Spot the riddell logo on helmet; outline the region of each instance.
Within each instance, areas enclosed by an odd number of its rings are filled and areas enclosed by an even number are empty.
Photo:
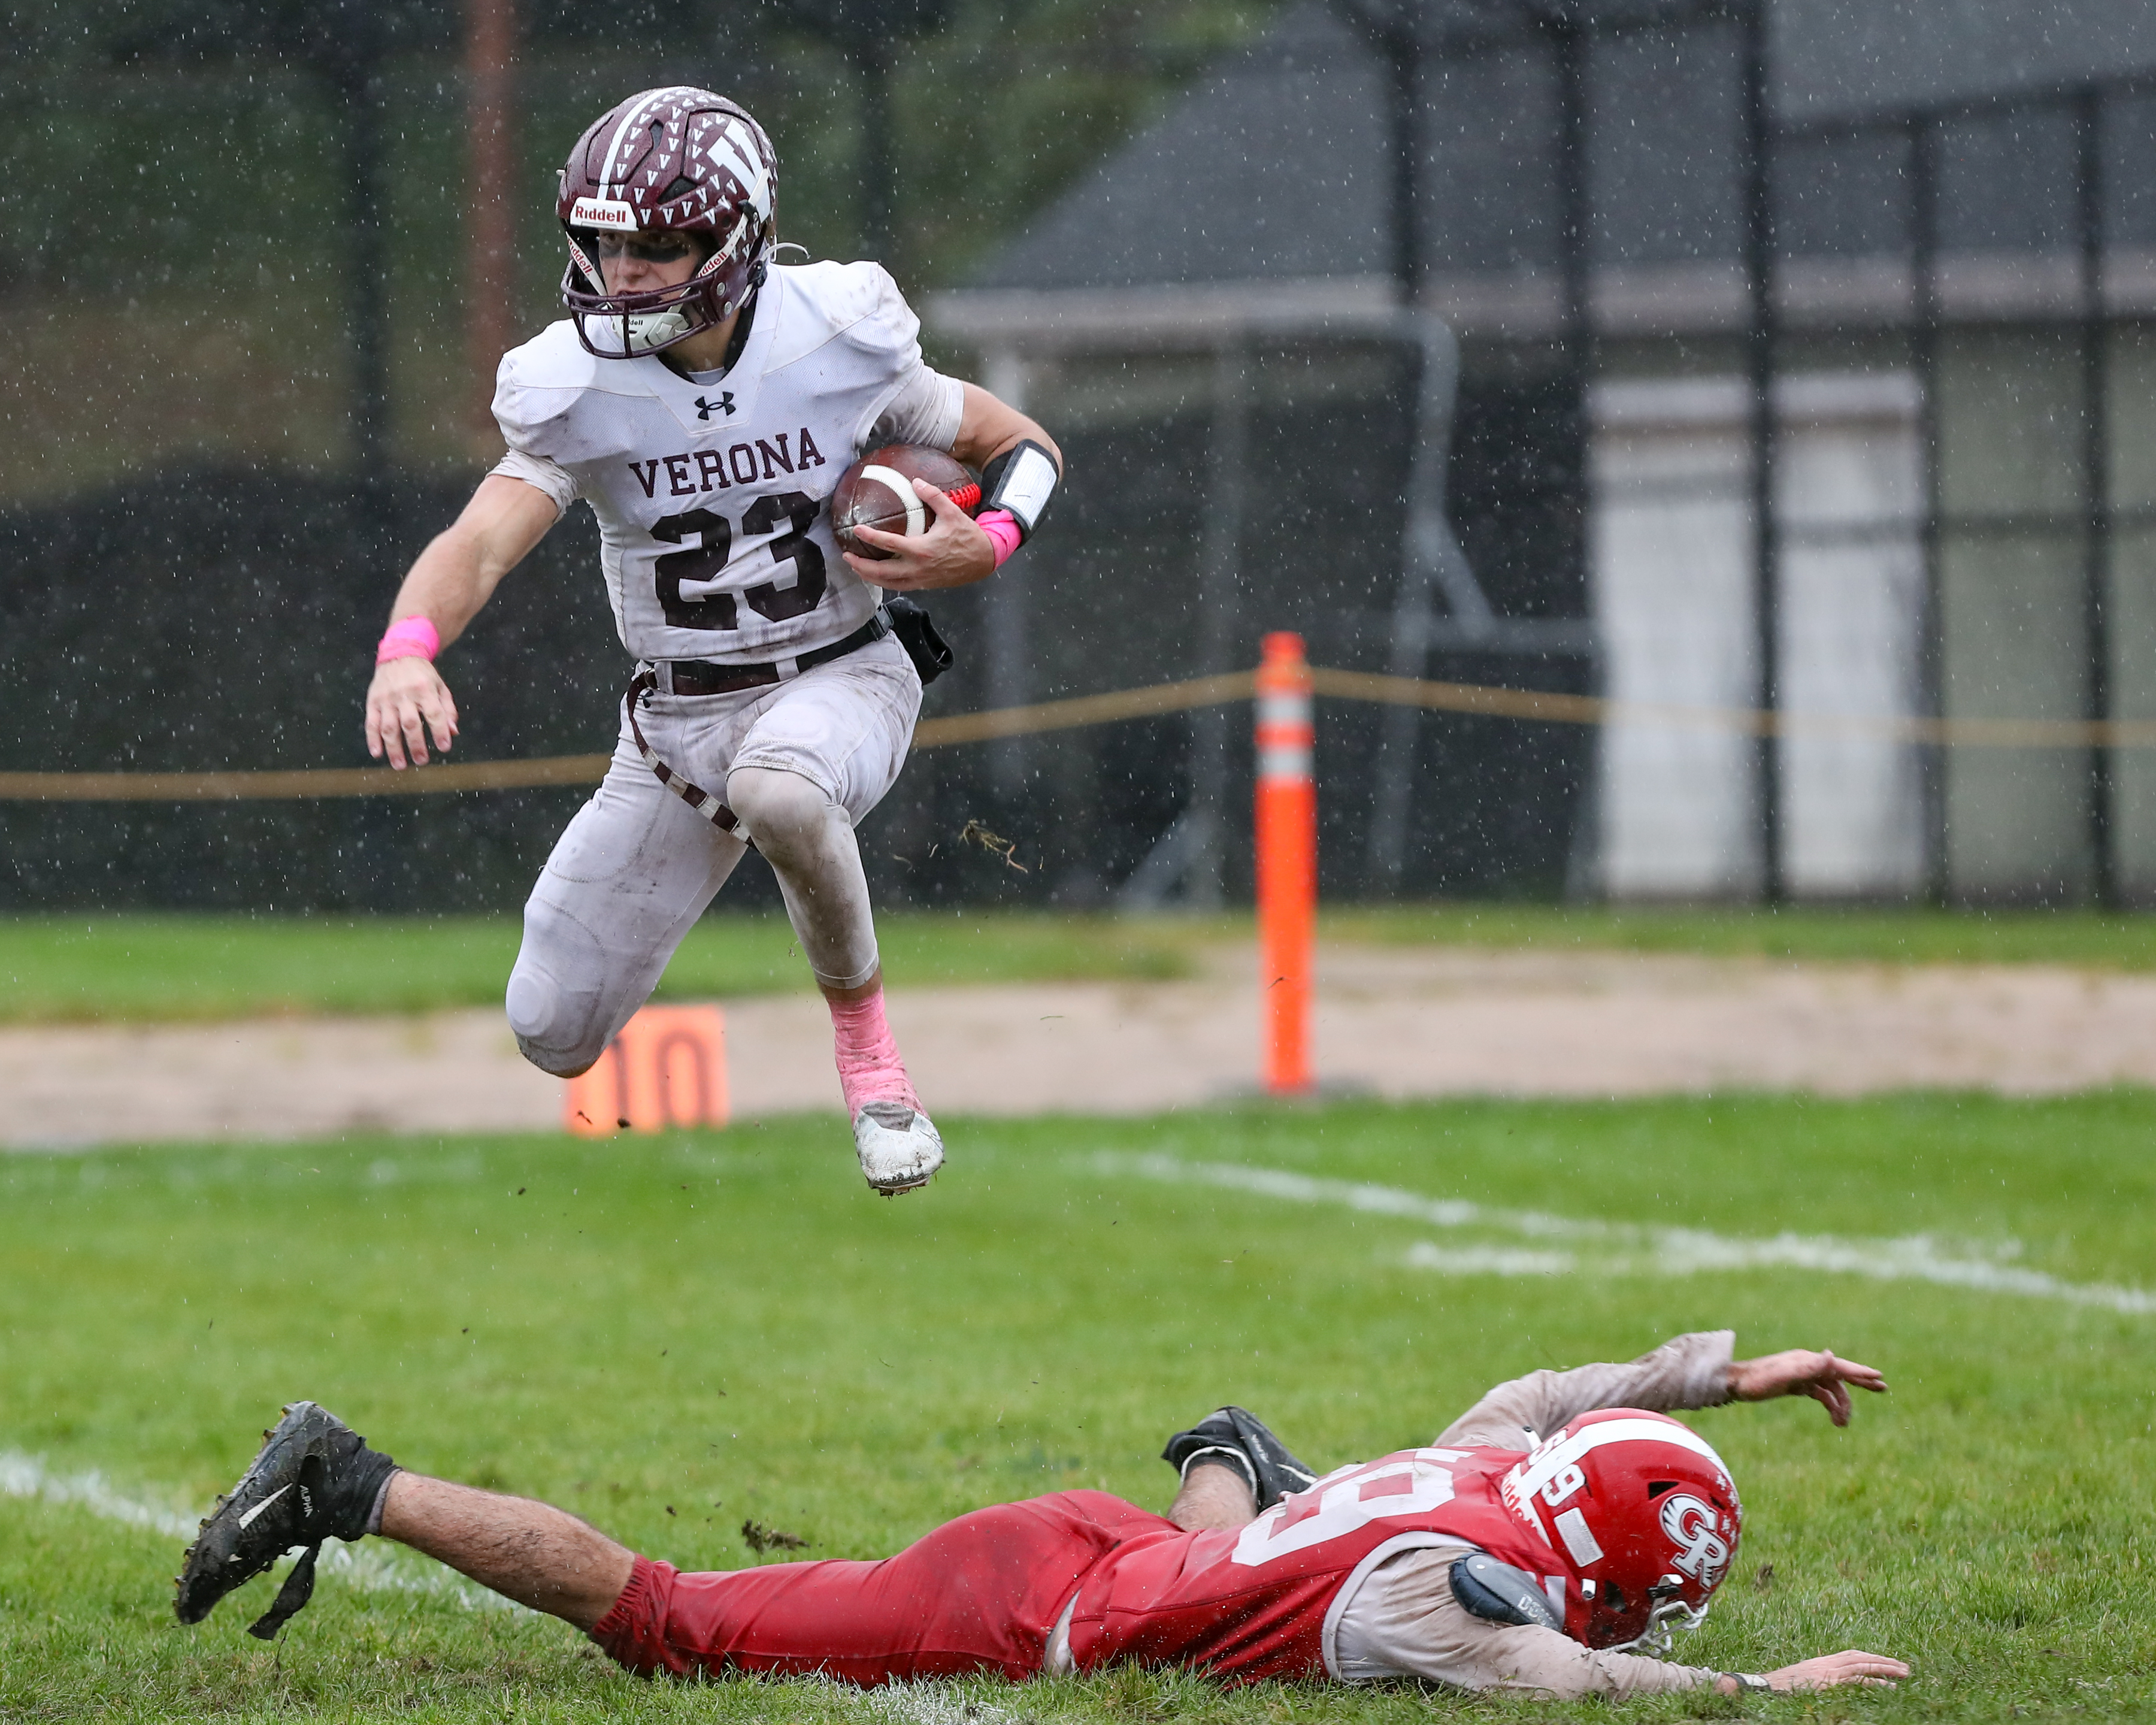
[[[1711,1506],[1691,1494],[1672,1494],[1662,1501],[1659,1518],[1662,1529],[1680,1549],[1671,1562],[1674,1568],[1712,1590],[1734,1553],[1717,1530],[1717,1515]]]
[[[571,225],[600,228],[633,229],[640,225],[634,208],[628,203],[613,200],[578,198],[572,204]]]

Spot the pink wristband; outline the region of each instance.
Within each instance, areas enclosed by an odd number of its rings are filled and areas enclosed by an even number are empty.
[[[977,517],[977,523],[990,537],[995,547],[995,564],[998,568],[1019,549],[1022,540],[1021,531],[1014,516],[1007,510],[996,509],[985,511]]]
[[[376,664],[380,665],[393,660],[416,656],[432,660],[440,650],[440,637],[436,625],[425,616],[410,616],[393,621],[378,644]]]

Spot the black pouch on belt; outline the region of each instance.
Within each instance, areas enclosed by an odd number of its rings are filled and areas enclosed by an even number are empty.
[[[952,651],[935,628],[928,613],[916,602],[903,595],[890,595],[884,599],[883,608],[889,619],[893,633],[912,662],[924,686],[932,682],[954,663]]]

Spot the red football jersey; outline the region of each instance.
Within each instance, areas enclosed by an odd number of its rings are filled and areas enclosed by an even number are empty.
[[[1160,1665],[1187,1664],[1234,1682],[1337,1675],[1333,1635],[1348,1584],[1401,1549],[1465,1543],[1539,1578],[1560,1615],[1578,1581],[1574,1566],[1502,1501],[1501,1481],[1525,1452],[1503,1450],[1421,1448],[1337,1470],[1235,1531],[1142,1533],[1112,1548],[1081,1581],[1070,1631],[1072,1657],[1081,1671],[1124,1660]]]

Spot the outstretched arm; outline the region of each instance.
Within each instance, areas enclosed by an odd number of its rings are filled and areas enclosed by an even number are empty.
[[[521,480],[492,474],[484,480],[455,523],[431,542],[411,567],[393,605],[390,621],[423,617],[433,624],[444,646],[461,635],[506,573],[533,549],[559,516],[554,499]],[[365,726],[369,755],[398,769],[428,762],[427,732],[431,728],[436,749],[447,752],[457,732],[457,711],[450,691],[429,658],[415,656],[392,659],[377,665],[367,696]]]
[[[1884,1393],[1888,1388],[1882,1374],[1876,1368],[1837,1358],[1830,1350],[1815,1352],[1799,1348],[1747,1361],[1733,1361],[1728,1369],[1728,1389],[1732,1400],[1757,1401],[1798,1394],[1821,1402],[1835,1427],[1846,1426],[1851,1418],[1852,1403],[1847,1388],[1852,1384],[1872,1393]]]
[[[1910,1675],[1910,1668],[1904,1661],[1856,1650],[1850,1650],[1836,1654],[1820,1656],[1763,1674],[1763,1681],[1776,1692],[1821,1689],[1850,1684],[1868,1686],[1890,1686]],[[1722,1695],[1740,1695],[1748,1686],[1726,1673],[1717,1679],[1714,1686]]]
[[[1727,1401],[1734,1332],[1724,1330],[1681,1335],[1629,1363],[1590,1364],[1565,1371],[1540,1370],[1495,1388],[1438,1438],[1439,1444],[1518,1448],[1553,1433],[1582,1414],[1604,1408],[1630,1407],[1657,1411],[1705,1408]]]
[[[1343,1604],[1337,1625],[1336,1645],[1342,1675],[1353,1679],[1415,1676],[1467,1690],[1522,1692],[1565,1702],[1597,1695],[1615,1701],[1645,1694],[1709,1688],[1732,1696],[1763,1683],[1777,1692],[1892,1681],[1909,1675],[1902,1662],[1856,1649],[1802,1661],[1748,1680],[1706,1667],[1584,1645],[1550,1628],[1496,1623],[1469,1614],[1449,1587],[1450,1571],[1469,1548],[1451,1544],[1406,1551],[1378,1567]]]
[[[1880,1372],[1824,1352],[1793,1350],[1746,1362],[1732,1359],[1734,1332],[1717,1331],[1681,1335],[1630,1363],[1590,1364],[1564,1372],[1543,1370],[1498,1386],[1440,1436],[1439,1443],[1520,1447],[1529,1433],[1545,1437],[1581,1414],[1615,1406],[1661,1411],[1703,1409],[1736,1400],[1760,1400],[1788,1394],[1807,1394],[1822,1402],[1838,1426],[1850,1418],[1849,1384],[1880,1393],[1887,1387]]]

